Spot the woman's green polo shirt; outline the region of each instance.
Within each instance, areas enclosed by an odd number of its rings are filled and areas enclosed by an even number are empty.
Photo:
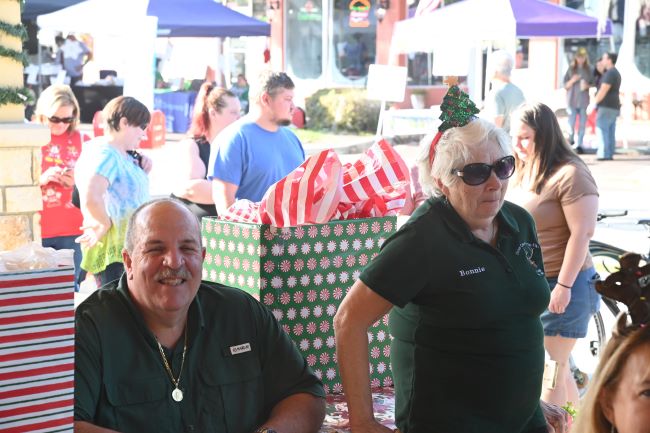
[[[300,353],[269,311],[257,301],[242,291],[215,284],[202,284],[190,308],[188,318],[188,348],[180,382],[184,397],[180,403],[171,398],[173,386],[163,364],[156,341],[132,302],[123,276],[117,287],[97,291],[78,307],[76,314],[75,405],[75,418],[126,433],[163,432],[175,433],[186,432],[249,433],[267,419],[272,408],[284,398],[295,393],[309,393],[324,398],[323,386],[310,370]],[[171,368],[176,378],[180,369],[183,347],[183,339],[171,353]]]
[[[544,364],[543,332],[539,317],[549,303],[549,288],[544,276],[541,252],[532,218],[525,210],[506,201],[497,216],[499,227],[496,249],[477,238],[444,197],[426,201],[399,231],[386,241],[380,253],[361,274],[361,280],[374,291],[395,305],[390,314],[390,328],[392,336],[391,360],[396,392],[396,422],[403,433],[521,433],[546,425],[539,404]]]

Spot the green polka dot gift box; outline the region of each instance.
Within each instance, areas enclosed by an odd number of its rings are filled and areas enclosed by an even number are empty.
[[[232,222],[208,218],[202,220],[203,241],[207,251],[203,266],[203,279],[238,288],[252,295],[269,308],[295,343],[313,370],[322,379],[327,393],[341,393],[342,387],[336,361],[333,318],[344,296],[359,276],[365,265],[377,255],[383,242],[396,230],[396,216],[376,218],[334,221],[324,224],[279,228],[266,225]],[[392,386],[389,358],[390,354],[390,339],[388,331],[388,315],[369,328],[369,366],[372,388]]]

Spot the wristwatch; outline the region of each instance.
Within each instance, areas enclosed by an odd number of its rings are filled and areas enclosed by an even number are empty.
[[[252,433],[277,433],[274,429],[265,427],[261,427],[259,428]]]

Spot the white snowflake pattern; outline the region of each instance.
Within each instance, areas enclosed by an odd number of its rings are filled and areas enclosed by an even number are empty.
[[[275,317],[277,321],[282,321],[284,314],[282,310],[278,309],[273,309],[273,314]]]
[[[347,225],[346,230],[347,235],[351,236],[355,234],[356,232],[356,227],[354,223],[352,223]]]
[[[217,240],[215,238],[211,238],[209,244],[210,249],[212,250],[216,249],[217,244]]]
[[[320,298],[322,301],[326,301],[328,300],[330,296],[330,292],[329,289],[325,288],[321,290],[320,294]]]
[[[335,337],[333,336],[328,336],[325,343],[328,348],[332,348],[335,347]]]
[[[313,283],[317,286],[321,285],[323,281],[323,277],[322,274],[318,273],[313,278]]]
[[[269,241],[273,239],[275,237],[275,233],[273,232],[271,228],[267,228],[264,232],[264,238]]]
[[[212,233],[213,229],[213,225],[212,224],[208,219],[204,225],[205,229],[208,233]]]
[[[260,269],[260,266],[259,261],[255,260],[254,260],[252,264],[252,268],[253,272],[258,273]]]
[[[381,330],[377,332],[377,339],[379,342],[383,342],[385,340],[386,336],[385,331]]]
[[[377,378],[373,378],[371,381],[371,387],[372,389],[379,388],[381,384],[379,379]]]
[[[309,285],[310,283],[310,279],[309,275],[305,274],[303,274],[300,278],[300,282],[303,287],[305,287]]]
[[[319,241],[314,244],[314,252],[318,254],[320,254],[323,252],[324,246],[322,242],[320,241]]]
[[[316,326],[315,322],[309,322],[307,325],[307,332],[310,334],[314,334],[316,331]]]
[[[328,284],[333,284],[335,281],[336,283],[336,277],[335,273],[331,272],[328,272],[326,276],[326,280]]]
[[[288,324],[283,324],[282,326],[283,330],[286,334],[290,335],[290,328]]]
[[[230,225],[226,224],[223,227],[223,232],[224,236],[230,236],[231,229]]]
[[[383,349],[383,353],[384,357],[389,358],[390,356],[390,345],[386,345]]]
[[[368,342],[371,343],[373,342],[374,338],[374,334],[370,332],[367,333]]]
[[[215,270],[211,270],[210,273],[210,279],[211,281],[215,281],[217,278],[217,274]]]
[[[349,241],[345,239],[339,243],[339,247],[342,252],[344,252],[348,250],[349,246]]]
[[[333,253],[336,249],[336,245],[337,245],[335,241],[328,241],[327,246],[327,251],[331,253]]]
[[[236,249],[236,246],[235,242],[231,240],[231,241],[228,242],[228,250],[230,253],[234,253]]]
[[[362,245],[361,240],[357,238],[355,238],[352,243],[352,246],[353,250],[357,251],[361,249]]]
[[[358,280],[361,273],[361,270],[357,269],[358,270],[353,271],[352,276],[352,280],[354,281]]]
[[[278,276],[274,276],[271,280],[271,287],[275,289],[278,289],[282,287],[283,282],[282,278]]]
[[[214,259],[214,264],[217,266],[221,266],[222,262],[222,258],[221,255],[217,254],[215,254]]]
[[[300,314],[301,318],[305,319],[309,317],[310,313],[310,311],[308,307],[302,307],[300,310]]]
[[[219,241],[219,250],[224,251],[226,250],[226,244],[225,240],[221,239]]]
[[[304,266],[304,261],[301,259],[296,259],[294,263],[294,267],[295,271],[299,272],[302,271],[302,270]]]
[[[337,309],[335,305],[333,304],[328,304],[327,309],[326,307],[326,312],[328,316],[333,317],[336,313]],[[339,289],[340,291],[340,288]]]
[[[260,248],[259,253],[260,257],[265,257],[267,255],[268,251],[266,245],[261,245]]]
[[[283,228],[280,232],[280,237],[284,240],[288,240],[291,236],[291,228]]]
[[[246,282],[247,282],[247,286],[252,289],[254,287],[255,283],[255,278],[251,277],[253,276],[248,276]]]
[[[309,340],[305,338],[304,338],[300,340],[299,346],[301,351],[307,351],[309,348]]]
[[[361,266],[365,266],[368,262],[368,256],[364,253],[359,256],[359,263]]]
[[[283,255],[284,251],[284,249],[283,245],[279,244],[276,243],[275,245],[274,243],[271,249],[271,254],[274,256],[278,256]]]
[[[305,233],[304,228],[300,227],[297,227],[294,232],[294,236],[298,239],[302,239],[303,238]]]
[[[296,291],[293,296],[294,302],[297,304],[301,304],[304,298],[304,293],[301,291]]]
[[[392,232],[393,230],[393,225],[392,221],[388,220],[384,222],[384,228],[383,226],[384,232]]]
[[[388,376],[384,378],[383,382],[383,386],[386,387],[392,387],[393,385],[392,377]]]
[[[310,367],[312,367],[316,364],[317,360],[316,356],[313,354],[309,354],[306,358],[307,362]],[[319,378],[320,380],[320,377]]]
[[[341,299],[343,295],[343,291],[340,287],[336,287],[333,291],[333,295],[334,299],[339,300]]]
[[[359,225],[359,232],[362,234],[366,234],[368,230],[368,224],[365,222],[364,222]]]
[[[311,238],[315,238],[318,234],[318,228],[315,226],[310,226],[308,229],[308,236]]]
[[[280,265],[280,269],[281,271],[286,273],[286,272],[290,271],[291,267],[291,263],[289,260],[285,259],[281,261]]]
[[[320,380],[322,380],[322,371],[319,369],[315,369],[314,371],[314,375]],[[315,359],[315,356],[314,357]],[[314,362],[315,364],[315,361]]]
[[[380,355],[380,352],[378,348],[377,347],[373,347],[370,352],[370,354],[373,359],[377,359]]]
[[[233,266],[233,267],[235,270],[239,270],[240,266],[240,259],[237,257],[235,257],[232,262]]]
[[[254,228],[252,232],[253,239],[255,240],[259,240],[260,238],[260,230],[258,228]]]
[[[302,334],[304,329],[303,325],[300,323],[298,323],[294,325],[293,330],[294,335],[296,335],[298,336]]]
[[[336,376],[336,371],[332,368],[328,368],[326,372],[326,376],[329,380],[333,380]]]
[[[264,263],[264,271],[267,273],[272,273],[275,268],[275,264],[271,261],[269,260]]]
[[[289,276],[287,279],[287,286],[290,288],[294,288],[297,284],[297,278],[294,276]]]
[[[231,263],[231,258],[228,256],[226,256],[223,260],[223,264],[225,268],[229,268]]]
[[[248,239],[250,236],[250,229],[246,227],[242,229],[242,235],[244,239]]]
[[[254,244],[250,243],[247,246],[246,251],[248,255],[254,255],[256,252],[256,248]]]
[[[307,267],[308,269],[313,271],[317,267],[317,263],[316,259],[312,257],[307,260]]]
[[[328,225],[323,225],[321,228],[321,236],[324,237],[328,237],[330,234],[330,226]]]
[[[238,275],[237,280],[238,287],[244,287],[245,282],[245,278],[242,274]]]
[[[318,337],[314,339],[313,344],[314,349],[319,350],[321,349],[323,345],[323,341],[322,340],[320,337]]]
[[[329,386],[327,384],[323,384],[323,389],[325,394],[328,395],[329,395],[330,391]]]
[[[298,246],[296,245],[298,244],[292,243],[288,245],[287,250],[288,254],[292,256],[296,255],[298,251]]]
[[[344,391],[343,390],[342,384],[337,382],[332,387],[332,392],[335,394],[340,394]]]
[[[374,248],[374,240],[371,238],[367,238],[365,241],[365,248],[369,250]]]
[[[219,281],[223,283],[226,281],[226,273],[223,271],[222,270],[219,274]]]
[[[305,242],[301,246],[301,253],[305,255],[309,254],[311,251],[311,246],[310,244]]]
[[[244,254],[246,247],[244,243],[242,242],[238,242],[237,247],[237,252],[240,254]]]
[[[263,290],[267,288],[268,280],[266,278],[262,277],[260,280],[261,287]]]
[[[221,224],[217,224],[219,223],[215,224],[214,229],[215,234],[219,235],[220,234],[221,234],[223,229]]]
[[[235,283],[235,274],[231,272],[231,273],[228,274],[228,282],[231,286],[232,285]]]
[[[323,256],[320,260],[320,265],[321,269],[325,269],[329,268],[330,264],[330,261],[328,257],[327,256]]]
[[[346,271],[340,272],[339,279],[342,284],[348,283],[347,282],[349,279],[349,273]]]
[[[330,359],[330,355],[326,352],[322,352],[319,357],[319,360],[322,365],[325,365],[329,363]],[[333,369],[328,369],[327,371],[328,379],[332,380],[335,376],[334,370]],[[333,376],[329,378],[329,374],[330,370],[332,370]]]
[[[207,280],[208,274],[208,270],[204,268],[202,270],[202,280]]]
[[[339,268],[341,267],[343,263],[343,259],[342,256],[335,256],[333,260],[334,267],[338,269]]]
[[[287,310],[287,316],[288,320],[295,320],[297,312],[295,308],[292,307]]]
[[[242,268],[244,271],[248,271],[250,268],[250,263],[249,259],[243,259],[242,262]]]
[[[371,231],[374,233],[379,233],[380,229],[381,231],[381,226],[379,222],[378,221],[374,221],[371,226]]]
[[[341,236],[343,233],[344,229],[342,224],[336,224],[334,227],[333,231],[336,236]]]
[[[316,299],[317,295],[315,290],[309,290],[307,293],[307,300],[310,302],[314,302]]]
[[[379,374],[383,374],[386,370],[386,364],[383,362],[379,362],[377,366],[377,371]]]
[[[321,317],[323,312],[323,310],[322,306],[318,305],[314,307],[313,311],[313,315],[316,317]]]
[[[355,256],[351,255],[348,255],[346,258],[346,264],[348,267],[352,267],[355,265],[356,261],[356,260]]]

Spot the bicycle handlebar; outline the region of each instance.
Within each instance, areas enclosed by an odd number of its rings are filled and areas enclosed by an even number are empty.
[[[597,221],[600,221],[606,218],[612,217],[616,217],[625,216],[628,214],[628,210],[619,210],[615,211],[606,211],[598,212],[597,217]]]

